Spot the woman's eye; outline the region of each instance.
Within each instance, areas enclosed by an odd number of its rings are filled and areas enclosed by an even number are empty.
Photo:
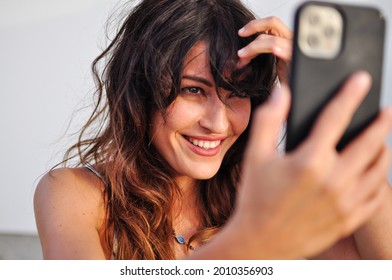
[[[181,91],[183,94],[196,95],[204,94],[204,90],[202,88],[196,87],[185,87],[181,89]]]

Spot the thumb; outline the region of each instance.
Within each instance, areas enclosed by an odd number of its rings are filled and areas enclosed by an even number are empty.
[[[248,147],[248,151],[252,157],[257,157],[258,162],[267,161],[276,155],[277,142],[280,130],[285,120],[286,120],[289,109],[290,101],[290,93],[288,88],[285,84],[279,88],[275,88],[269,100],[258,108],[254,113],[252,126],[250,134],[250,138]]]

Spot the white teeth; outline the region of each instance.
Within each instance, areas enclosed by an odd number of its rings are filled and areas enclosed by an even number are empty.
[[[219,145],[221,141],[220,140],[212,141],[207,141],[199,140],[188,137],[187,138],[192,144],[205,149],[207,150],[210,149],[215,148]]]

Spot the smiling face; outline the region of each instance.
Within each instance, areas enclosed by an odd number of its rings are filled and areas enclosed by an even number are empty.
[[[165,119],[163,119],[161,112],[156,112],[153,117],[153,121],[151,133],[152,142],[160,154],[169,164],[176,173],[176,177],[184,177],[192,179],[209,179],[216,174],[226,153],[248,125],[250,117],[251,107],[250,99],[234,92],[220,89],[218,94],[211,72],[206,43],[200,42],[191,49],[184,62],[184,69],[181,76],[181,91],[174,101],[167,109]]]

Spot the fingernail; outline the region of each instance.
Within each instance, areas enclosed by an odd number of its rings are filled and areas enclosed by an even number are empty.
[[[242,27],[238,32],[240,35],[244,33],[245,31],[245,27]]]
[[[356,77],[362,84],[366,85],[370,84],[372,79],[370,74],[368,72],[364,71],[360,71],[356,73]]]
[[[277,46],[275,46],[274,48],[273,46],[273,51],[275,54],[279,54],[283,52],[283,49],[281,47]]]
[[[238,56],[240,56],[240,57],[245,55],[246,54],[246,50],[243,48],[238,51]]]

